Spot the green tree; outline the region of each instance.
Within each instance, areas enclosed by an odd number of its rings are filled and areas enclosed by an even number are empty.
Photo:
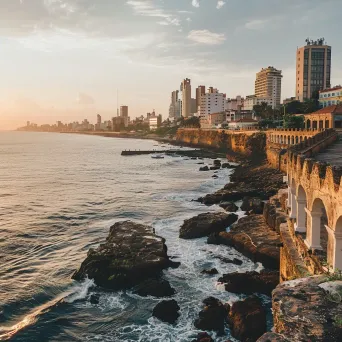
[[[304,128],[304,116],[300,115],[301,116],[293,115],[286,115],[284,119],[284,124],[285,128]]]
[[[262,118],[263,119],[268,119],[273,118],[274,114],[272,107],[265,102],[260,103],[262,104],[254,105],[253,110],[255,111],[256,115]]]

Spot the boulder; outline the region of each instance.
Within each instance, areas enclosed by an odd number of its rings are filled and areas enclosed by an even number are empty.
[[[215,331],[222,335],[224,332],[224,326],[226,319],[227,321],[228,313],[230,308],[228,304],[225,305],[217,299],[213,297],[209,297],[203,301],[205,305],[204,309],[199,313],[199,318],[195,320],[194,324],[197,329]]]
[[[89,300],[90,303],[95,305],[99,303],[100,296],[99,295],[99,294],[94,293],[90,295]]]
[[[214,341],[209,334],[205,332],[202,332],[198,334],[196,339],[192,340],[192,342],[214,342]]]
[[[263,214],[264,207],[264,203],[260,198],[254,197],[244,197],[243,200],[241,207],[241,210],[248,212],[252,212],[254,214]]]
[[[241,294],[241,293],[246,294],[260,293],[270,296],[272,292],[279,283],[279,271],[274,271],[263,270],[259,273],[254,271],[243,273],[234,272],[234,273],[225,274],[218,279],[218,282],[225,284],[225,289],[229,292]]]
[[[266,312],[262,305],[261,301],[258,297],[252,296],[244,300],[236,302],[233,304],[229,313],[229,317],[228,319],[231,330],[232,336],[239,340],[243,342],[250,342],[255,341],[267,331],[266,318]]]
[[[179,313],[180,308],[176,301],[174,300],[165,300],[159,303],[154,307],[152,315],[162,321],[170,324],[174,324],[177,320],[180,314]]]
[[[175,290],[170,286],[169,282],[163,279],[160,279],[156,278],[154,279],[147,279],[143,281],[139,284],[133,288],[133,293],[143,297],[150,296],[158,297],[158,298],[171,296],[175,294]]]
[[[282,335],[272,332],[268,332],[264,334],[256,341],[259,342],[290,342],[290,340],[286,338]]]
[[[209,167],[207,166],[203,166],[205,167],[200,167],[199,171],[209,171]]]
[[[216,268],[211,268],[213,269],[203,269],[205,270],[201,271],[201,274],[215,275],[219,273],[218,272]]]
[[[217,159],[215,160],[213,160],[213,165],[215,166],[219,166],[220,168],[221,164],[221,160]]]
[[[239,259],[236,258],[232,259],[227,258],[220,256],[215,256],[213,257],[221,260],[221,261],[225,263],[239,265],[239,266],[242,265],[243,262]]]
[[[96,285],[109,289],[116,290],[127,289],[137,285],[146,279],[159,277],[164,269],[168,267],[172,264],[167,254],[167,249],[164,239],[154,234],[151,227],[129,221],[115,223],[111,228],[108,236],[105,242],[96,249],[90,249],[85,259],[78,270],[73,274],[72,278],[79,281],[86,278],[93,279]]]
[[[220,166],[212,166],[211,165],[210,170],[219,170],[220,168]]]
[[[220,213],[204,213],[187,220],[186,219],[180,229],[179,237],[185,239],[191,239],[204,237],[209,235],[214,232],[219,232],[224,231],[232,224],[237,221],[238,217],[236,214],[228,214],[218,212]]]
[[[238,206],[235,203],[231,201],[224,201],[220,203],[219,206],[225,210],[229,212],[236,212],[238,210]]]
[[[219,177],[217,175],[213,175],[212,178],[217,179]]]
[[[224,168],[229,168],[232,166],[228,163],[222,163],[221,167]]]

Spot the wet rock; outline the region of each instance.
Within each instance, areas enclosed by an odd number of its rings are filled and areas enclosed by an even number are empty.
[[[249,294],[258,293],[265,294],[270,296],[275,287],[279,284],[279,272],[277,271],[262,270],[260,273],[254,271],[243,273],[234,272],[234,273],[225,274],[217,280],[219,282],[225,284],[226,291],[234,293],[238,293]]]
[[[211,268],[213,269],[203,269],[205,270],[201,271],[201,274],[215,275],[219,273],[218,272],[216,268]]]
[[[243,262],[239,259],[236,258],[232,259],[227,258],[220,256],[215,256],[213,257],[221,260],[221,261],[225,263],[238,265],[242,265]]]
[[[213,175],[212,178],[217,179],[219,177],[217,175]]]
[[[211,165],[210,170],[219,170],[220,168],[220,166],[212,166]]]
[[[191,157],[191,160],[197,160],[197,157]]]
[[[110,229],[109,234],[105,242],[96,249],[90,249],[80,268],[73,274],[72,278],[76,280],[82,280],[87,277],[94,280],[96,285],[109,289],[117,290],[130,288],[139,284],[147,279],[159,277],[164,269],[170,266],[171,263],[167,254],[167,249],[164,239],[154,234],[151,227],[129,221],[115,223]]]
[[[201,165],[205,164],[203,163],[205,162],[199,162],[196,164]]]
[[[229,212],[236,212],[238,210],[238,206],[233,202],[224,201],[220,203],[219,206],[225,210]]]
[[[265,268],[278,270],[280,262],[280,252],[279,247],[281,243],[279,235],[268,227],[263,216],[261,215],[255,215],[254,214],[242,218],[235,224],[231,227],[229,232],[222,231],[218,233],[214,233],[209,236],[207,243],[212,244],[221,244],[233,247],[246,256],[255,262],[261,262]]]
[[[244,197],[243,200],[241,207],[241,210],[255,214],[263,214],[264,204],[264,203],[260,198],[256,197]]]
[[[322,341],[333,342],[342,341],[342,303],[341,298],[342,280],[331,280],[324,275],[298,279],[281,283],[273,292],[272,308],[274,317],[274,329],[276,333],[283,335],[293,341]]]
[[[279,334],[271,332],[267,332],[258,339],[257,342],[290,342],[290,340]]]
[[[192,342],[214,342],[214,341],[209,334],[205,332],[202,332],[198,334],[196,339],[192,340]]]
[[[235,302],[232,306],[229,315],[229,323],[231,330],[232,336],[239,340],[243,342],[250,342],[255,341],[266,332],[267,328],[266,323],[266,312],[262,305],[261,300],[254,296],[252,296],[242,301]]]
[[[90,303],[95,305],[99,303],[100,296],[97,294],[91,294],[89,300]]]
[[[162,321],[170,324],[174,324],[177,320],[180,314],[179,313],[180,308],[176,301],[174,300],[165,300],[159,303],[154,307],[152,315]]]
[[[143,281],[133,289],[133,293],[139,295],[143,297],[150,296],[158,297],[158,298],[171,296],[175,294],[175,291],[171,286],[167,280],[161,279],[155,278],[157,279],[148,279]]]
[[[209,167],[207,166],[203,166],[205,167],[200,167],[199,171],[209,171]]]
[[[232,166],[228,163],[222,163],[221,167],[224,168],[229,168]]]
[[[210,330],[218,332],[219,334],[223,334],[224,330],[224,324],[227,318],[228,314],[230,308],[228,304],[225,305],[217,299],[213,297],[209,297],[203,301],[205,305],[204,309],[199,313],[199,318],[195,320],[194,324],[197,329],[204,330]]]
[[[236,214],[216,213],[204,213],[184,221],[183,225],[180,229],[179,237],[185,239],[191,239],[203,237],[207,236],[214,232],[219,232],[223,231],[227,228],[232,224],[237,221],[238,217]]]
[[[221,167],[221,160],[217,159],[215,160],[213,160],[213,164],[214,166],[218,166]]]

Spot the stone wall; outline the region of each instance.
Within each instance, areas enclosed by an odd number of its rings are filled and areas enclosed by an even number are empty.
[[[176,139],[179,142],[183,142],[192,146],[211,147],[225,151],[231,150],[232,151],[247,156],[259,156],[265,154],[266,146],[266,136],[264,133],[253,131],[231,132],[227,130],[215,130],[193,129],[178,129]]]

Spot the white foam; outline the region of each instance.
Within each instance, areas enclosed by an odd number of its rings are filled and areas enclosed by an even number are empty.
[[[64,301],[68,303],[72,303],[78,300],[84,299],[87,296],[89,289],[95,285],[93,279],[90,279],[86,278],[83,282],[77,285],[73,286],[72,290],[70,291],[73,292],[66,297],[65,297]]]

